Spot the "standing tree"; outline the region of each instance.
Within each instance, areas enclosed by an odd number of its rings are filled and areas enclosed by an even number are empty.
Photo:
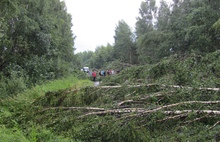
[[[175,53],[182,54],[188,53],[193,52],[191,51],[201,54],[214,51],[218,48],[217,47],[214,43],[215,43],[214,39],[210,38],[213,36],[212,27],[212,25],[218,20],[219,16],[219,10],[216,9],[216,5],[219,5],[219,1],[211,2],[209,2],[206,0],[197,1],[193,0],[186,0],[182,1],[174,0],[174,2],[171,15],[171,22],[169,28],[173,34],[171,40],[171,47]]]
[[[100,68],[106,67],[106,65],[116,59],[113,59],[113,46],[109,44],[106,45],[108,46],[101,46],[97,47],[93,55],[92,59],[90,63],[91,67],[97,68],[98,69],[102,69]]]
[[[156,5],[155,4],[155,0],[146,0],[142,2],[139,10],[140,17],[137,18],[136,27],[136,31],[137,37],[139,37],[143,35],[148,32],[152,31],[154,26],[153,23],[154,19],[157,9]]]
[[[171,10],[167,3],[163,0],[160,2],[160,6],[158,10],[158,13],[156,26],[157,30],[164,31],[168,31],[168,27],[170,23],[170,19],[171,13],[170,15]]]
[[[155,55],[157,48],[157,47],[159,43],[158,34],[161,34],[158,32],[154,31],[154,22],[156,14],[157,8],[155,4],[155,0],[147,0],[141,3],[141,5],[140,10],[139,8],[140,17],[137,18],[136,26],[137,42],[137,48],[138,58],[141,64],[150,63],[154,62],[153,61],[152,57]]]
[[[115,39],[114,52],[114,56],[117,60],[118,59],[123,62],[131,64],[136,63],[137,61],[136,47],[134,43],[134,37],[133,33],[132,33],[130,28],[126,22],[122,20],[120,21],[119,21],[117,26],[115,30],[115,34],[114,39]]]

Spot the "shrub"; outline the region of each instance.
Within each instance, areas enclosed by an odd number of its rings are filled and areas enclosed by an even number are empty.
[[[27,80],[27,78],[22,75],[24,74],[18,74],[20,73],[16,72],[13,71],[9,77],[6,77],[2,75],[0,76],[1,80],[0,85],[0,98],[6,97],[10,97],[15,95],[23,91],[27,88],[26,84]]]

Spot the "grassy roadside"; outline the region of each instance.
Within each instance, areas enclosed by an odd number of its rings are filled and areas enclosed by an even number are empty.
[[[87,86],[92,86],[93,84],[94,83],[87,79],[78,79],[76,76],[72,75],[65,78],[60,79],[46,82],[45,84],[39,85],[36,86],[30,89],[29,89],[22,93],[16,96],[14,99],[19,100],[24,100],[28,102],[31,102],[37,98],[41,96],[45,95],[45,93],[55,91],[71,88],[81,88]]]
[[[0,101],[0,138],[1,138],[0,142],[7,142],[14,141],[18,142],[31,141],[29,142],[46,141],[48,142],[53,141],[57,141],[61,142],[72,141],[69,139],[54,135],[51,131],[44,128],[38,128],[41,127],[35,124],[27,124],[28,126],[32,125],[33,126],[27,129],[29,130],[23,130],[22,127],[18,121],[14,116],[16,116],[16,114],[22,110],[27,110],[31,103],[35,101],[38,98],[45,95],[47,92],[51,92],[70,88],[74,88],[78,89],[87,86],[92,86],[93,84],[94,83],[89,80],[85,79],[78,79],[76,76],[72,75],[71,76],[57,80],[47,82],[41,85],[38,85],[21,93],[18,95],[13,97],[2,99]]]

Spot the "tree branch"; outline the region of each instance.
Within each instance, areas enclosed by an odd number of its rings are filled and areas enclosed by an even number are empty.
[[[127,100],[120,102],[116,105],[119,106],[121,106],[126,103],[142,103],[144,101],[138,101],[130,100]]]
[[[214,114],[215,115],[220,115],[220,111],[216,110],[177,110],[175,111],[164,111],[165,114],[178,114],[187,113],[191,113],[191,112],[200,114],[205,113],[212,115]]]
[[[145,109],[143,108],[125,108],[121,109],[117,109],[109,110],[94,112],[87,113],[78,117],[81,118],[92,115],[101,115],[112,114],[125,113],[129,113],[136,112],[141,113],[145,111]]]
[[[165,118],[157,121],[158,122],[166,121],[171,119],[180,118],[188,115],[188,113],[182,113],[184,114],[179,114],[174,116],[168,117]]]
[[[186,124],[187,123],[188,124],[202,119],[208,116],[209,114],[208,112],[207,114],[201,117],[193,119],[194,120],[183,122]]]
[[[64,110],[71,110],[75,109],[80,110],[78,109],[83,110],[91,110],[102,111],[106,110],[104,108],[90,107],[50,107],[46,108],[40,111],[41,112],[43,112],[49,110],[63,109]]]
[[[220,123],[220,121],[219,121],[217,122],[213,125],[213,126],[208,129],[209,130],[213,129],[214,127]]]
[[[163,84],[160,86],[165,87],[178,88],[183,89],[181,88],[185,89],[192,90],[192,89],[203,90],[218,91],[220,91],[220,88],[200,88],[202,87],[197,88],[191,87],[187,87],[176,85],[165,85]]]

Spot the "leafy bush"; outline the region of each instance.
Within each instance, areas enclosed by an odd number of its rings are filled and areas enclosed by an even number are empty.
[[[30,131],[31,131],[28,135],[23,132],[18,128],[11,128],[11,129],[3,127],[0,127],[0,138],[1,136],[0,142],[75,142],[69,138],[65,138],[61,136],[54,135],[51,131],[44,129],[41,128],[41,129],[37,126],[33,126]]]
[[[22,131],[16,128],[10,129],[8,129],[3,126],[1,126],[0,129],[0,142],[30,142],[24,135]]]
[[[15,95],[25,90],[26,88],[27,90],[26,82],[27,84],[27,78],[23,76],[24,75],[14,71],[12,72],[11,73],[10,77],[6,77],[2,75],[0,77],[1,78],[0,85],[0,98],[6,97],[10,97]]]

